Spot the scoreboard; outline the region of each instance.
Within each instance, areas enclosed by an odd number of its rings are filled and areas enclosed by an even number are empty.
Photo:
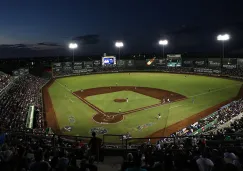
[[[83,66],[83,62],[74,62],[73,65],[73,74],[78,74],[82,73]]]
[[[106,57],[102,57],[102,66],[105,66],[116,65],[116,57],[114,56],[104,56]]]
[[[167,54],[167,67],[181,67],[182,63],[182,59],[181,54]]]

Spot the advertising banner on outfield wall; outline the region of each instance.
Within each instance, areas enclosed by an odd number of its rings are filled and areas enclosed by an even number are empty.
[[[96,67],[100,67],[101,65],[101,60],[94,60],[93,62],[93,66]]]
[[[237,59],[235,58],[224,58],[223,61],[223,67],[229,69],[233,69],[237,68]]]
[[[170,67],[181,67],[182,63],[181,58],[180,59],[178,58],[169,58],[171,59],[167,59],[167,66]]]
[[[146,66],[146,60],[135,60],[135,65],[138,66]]]
[[[74,69],[70,66],[66,66],[62,68],[64,71],[69,71]]]
[[[72,67],[72,62],[64,62],[62,63],[63,69],[64,71],[68,71],[72,70],[73,66]]]
[[[63,67],[71,67],[72,66],[72,62],[64,62],[63,65]]]
[[[85,61],[83,62],[84,68],[88,69],[93,68],[93,61]]]
[[[198,59],[194,59],[193,62],[193,66],[196,67],[200,67],[198,68],[203,67],[207,67],[207,58],[196,58]]]
[[[79,70],[73,70],[74,75],[75,74],[86,73],[87,71],[87,69],[81,69]]]
[[[54,68],[53,71],[55,72],[59,72],[63,69],[59,68]]]
[[[146,59],[146,66],[151,67],[155,67],[156,65],[156,59],[154,58],[150,59]]]
[[[78,70],[83,69],[83,66],[81,65],[79,66],[73,66],[74,71],[75,70]]]
[[[126,60],[125,63],[126,67],[133,67],[134,65],[134,60]]]
[[[83,63],[81,62],[74,62],[73,67],[74,70],[79,70],[83,68]]]
[[[191,59],[183,59],[182,64],[183,67],[193,67],[193,60]]]
[[[62,63],[53,63],[52,67],[53,65],[53,68],[62,68]]]
[[[125,67],[125,60],[117,60],[117,63],[118,67]]]
[[[156,59],[155,62],[157,66],[161,66],[162,67],[163,66],[164,68],[167,64],[167,60],[164,58],[162,59]]]
[[[209,58],[208,61],[208,67],[211,68],[217,68],[221,67],[221,59],[219,58]]]
[[[218,74],[222,71],[219,70],[207,68],[193,68],[194,72],[199,73],[215,74]]]
[[[82,66],[84,64],[81,62],[74,62],[74,64],[72,65],[77,66]]]
[[[181,58],[181,54],[167,54],[167,58]]]
[[[238,58],[237,61],[237,65],[239,68],[243,68],[243,58]]]

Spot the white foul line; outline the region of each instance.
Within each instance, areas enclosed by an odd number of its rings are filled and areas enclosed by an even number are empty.
[[[223,88],[217,89],[215,89],[211,91],[209,91],[195,95],[191,96],[187,96],[190,97],[195,97],[200,96],[206,94],[208,94],[214,92],[220,91],[228,88],[231,87],[238,85],[241,85],[241,83],[237,84],[234,84]]]
[[[84,103],[90,107],[87,103],[90,103],[88,104],[92,104],[83,99],[78,96],[74,93],[72,93],[72,94],[82,101],[84,102]],[[63,87],[68,91],[71,92],[71,89],[68,88],[57,81],[56,82]],[[103,114],[105,113],[103,112],[97,108],[97,107],[93,105],[93,106],[96,110],[97,111],[98,111]],[[84,101],[88,102],[86,103]]]

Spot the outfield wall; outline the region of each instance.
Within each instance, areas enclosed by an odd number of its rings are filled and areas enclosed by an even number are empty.
[[[223,58],[225,59],[217,58],[184,58],[180,59],[179,63],[171,66],[169,63],[172,61],[168,58],[164,58],[162,59],[156,59],[150,60],[152,59],[134,60],[135,59],[129,60],[117,60],[117,65],[110,65],[102,66],[101,60],[87,61],[67,62],[63,62],[53,63],[52,66],[53,75],[79,75],[85,73],[95,72],[106,71],[110,72],[116,70],[154,70],[160,70],[166,68],[173,68],[178,67],[178,68],[182,67],[187,69],[194,68],[198,70],[196,72],[216,73],[220,73],[222,69],[232,69],[243,68],[243,59],[229,58]]]
[[[186,74],[202,76],[217,77],[217,78],[219,77],[223,78],[236,80],[243,81],[243,77],[239,77],[235,76],[225,75],[219,73],[218,74],[216,69],[216,72],[211,72],[213,70],[207,70],[207,69],[203,71],[205,72],[197,72],[197,70],[187,71],[184,70],[176,72],[176,71],[157,70],[131,70],[113,71],[95,72],[84,72],[80,74],[70,74],[54,76],[53,79],[58,78],[68,77],[73,76],[78,76],[94,74],[108,74],[121,73],[138,72],[147,72],[160,73],[164,73],[181,74]],[[210,71],[210,72],[206,72],[206,71]]]

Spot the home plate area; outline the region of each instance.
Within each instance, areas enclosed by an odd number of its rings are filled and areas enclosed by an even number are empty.
[[[153,88],[145,87],[123,86],[115,86],[111,87],[102,87],[87,89],[81,91],[77,91],[73,93],[76,96],[83,102],[87,104],[90,107],[94,109],[98,113],[93,116],[93,120],[98,123],[103,124],[112,124],[117,123],[123,120],[124,119],[124,115],[126,115],[140,111],[145,110],[169,103],[186,99],[186,97],[177,93],[165,90]],[[102,106],[98,107],[86,99],[87,97],[92,96],[110,93],[116,92],[120,92],[118,91],[129,91],[141,94],[142,95],[156,99],[157,99],[155,104],[150,104],[146,106],[141,107],[127,110],[128,111],[122,111],[120,110],[116,112],[107,112],[101,109]],[[128,98],[117,98],[113,99],[114,102],[121,103],[128,102]]]

